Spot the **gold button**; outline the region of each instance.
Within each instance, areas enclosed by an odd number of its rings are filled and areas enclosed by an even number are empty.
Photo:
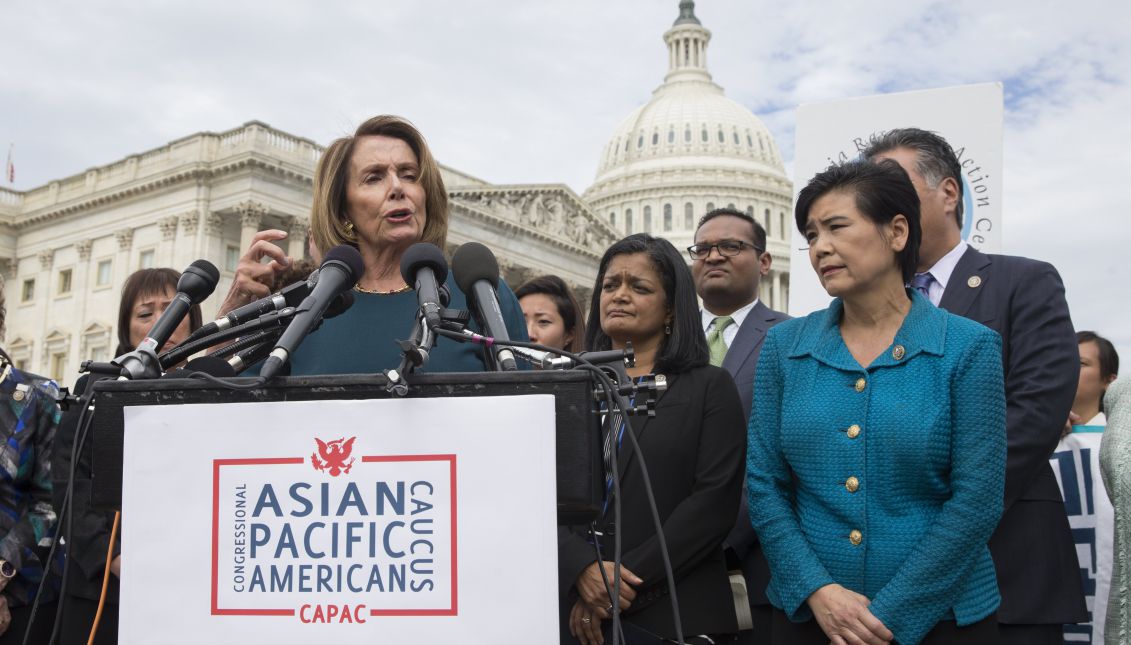
[[[893,349],[893,358],[898,361],[903,359],[905,355],[905,350],[904,346],[900,345],[896,345]]]
[[[848,438],[853,439],[857,437],[860,433],[861,429],[859,425],[853,424],[847,430],[847,434]]]
[[[850,476],[845,483],[845,487],[849,493],[855,493],[859,488],[859,482],[858,478],[854,476]]]
[[[863,378],[859,378],[855,383],[855,388],[856,392],[863,392],[866,386],[866,380]]]
[[[863,538],[862,533],[858,530],[852,530],[849,535],[850,542],[854,545],[860,545]]]
[[[976,288],[980,286],[983,280],[978,276],[975,275],[970,277],[967,282],[968,286],[971,288]]]
[[[21,390],[16,390],[12,393],[12,397],[16,402],[22,401],[25,397],[25,393]]]

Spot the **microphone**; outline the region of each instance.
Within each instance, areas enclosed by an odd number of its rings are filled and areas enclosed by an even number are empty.
[[[497,294],[499,275],[498,263],[493,253],[484,245],[472,241],[461,246],[453,256],[452,269],[457,284],[467,297],[477,321],[486,335],[496,339],[506,341],[509,337],[500,309]],[[504,347],[489,348],[499,369],[509,371],[517,369],[514,355],[510,348]]]
[[[364,263],[357,249],[348,245],[339,245],[328,251],[319,270],[319,279],[309,294],[298,307],[290,323],[279,339],[260,372],[261,377],[268,380],[276,375],[305,338],[321,321],[326,310],[338,295],[352,288],[364,273]]]
[[[196,260],[182,274],[176,285],[177,292],[173,299],[135,350],[112,361],[123,369],[123,378],[133,379],[156,378],[160,376],[160,364],[156,354],[166,342],[192,307],[207,298],[216,288],[219,278],[219,272],[213,264],[205,260]]]
[[[441,250],[433,244],[421,242],[409,247],[404,254],[400,264],[401,276],[407,284],[413,284],[417,295],[418,303],[429,329],[434,329],[441,324],[441,302],[439,287],[447,278],[448,266]]]
[[[314,270],[305,280],[299,281],[287,286],[275,293],[230,311],[227,315],[205,324],[190,335],[186,343],[245,323],[258,318],[262,315],[288,307],[297,307],[308,295],[318,280],[318,270]]]

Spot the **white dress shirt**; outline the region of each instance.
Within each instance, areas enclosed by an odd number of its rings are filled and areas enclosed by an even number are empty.
[[[730,347],[746,317],[758,302],[760,300],[756,299],[754,301],[730,314],[734,322],[723,330],[723,338],[725,343],[728,348]],[[709,334],[714,329],[714,320],[718,315],[710,312],[704,307],[701,311],[703,329],[705,334]]]
[[[960,240],[956,246],[936,262],[928,271],[934,279],[928,289],[928,297],[932,304],[938,306],[949,281],[960,259],[968,247],[964,240]]]

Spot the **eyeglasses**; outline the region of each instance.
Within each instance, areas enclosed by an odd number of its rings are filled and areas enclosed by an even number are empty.
[[[710,254],[712,249],[717,249],[718,253],[723,257],[732,257],[736,256],[746,248],[751,248],[756,250],[760,255],[764,249],[742,241],[736,240],[726,240],[713,244],[696,244],[686,248],[692,260],[698,260],[707,258]]]

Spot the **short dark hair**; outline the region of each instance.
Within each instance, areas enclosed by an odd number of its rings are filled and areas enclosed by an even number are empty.
[[[604,332],[600,323],[600,307],[601,287],[608,265],[615,256],[642,253],[648,256],[661,279],[666,299],[672,315],[670,335],[665,335],[655,361],[654,370],[658,372],[678,373],[709,363],[709,353],[702,327],[692,275],[682,256],[669,241],[643,233],[626,236],[608,248],[601,259],[591,301],[587,325],[586,346],[588,350],[599,351],[611,349],[612,341]]]
[[[1107,339],[1099,335],[1092,331],[1080,331],[1076,333],[1078,345],[1087,342],[1095,342],[1098,348],[1099,364],[1101,378],[1109,378],[1118,374],[1119,368],[1119,356],[1113,344]]]
[[[763,251],[766,251],[767,237],[765,229],[754,217],[747,213],[734,208],[717,208],[704,215],[699,221],[696,227],[695,234],[697,236],[698,230],[707,222],[717,217],[724,216],[729,216],[738,218],[747,222],[752,226],[754,244]]]
[[[124,285],[120,301],[117,330],[118,344],[114,356],[120,356],[135,349],[130,340],[130,323],[134,306],[140,298],[147,295],[164,293],[168,290],[176,291],[176,286],[181,274],[172,268],[149,268],[136,271],[128,277]],[[199,304],[192,306],[189,313],[190,331],[194,331],[202,326],[202,314]]]
[[[896,255],[905,283],[910,283],[917,269],[921,239],[920,204],[917,192],[906,171],[892,159],[874,163],[863,160],[854,160],[840,164],[835,164],[812,178],[799,194],[795,211],[795,219],[798,230],[804,235],[812,206],[821,196],[838,191],[853,194],[858,210],[878,227],[891,222],[899,214],[904,215],[908,223],[908,238],[906,246]]]
[[[937,133],[916,128],[901,128],[891,130],[872,138],[862,155],[869,160],[873,160],[875,156],[899,148],[905,148],[915,151],[917,156],[916,169],[931,188],[936,188],[943,179],[950,178],[956,182],[958,193],[955,215],[959,230],[963,225],[964,204],[963,200],[964,194],[961,165],[953,148],[944,138]]]
[[[555,275],[545,275],[529,280],[515,290],[515,297],[520,300],[528,295],[541,294],[547,296],[555,305],[562,319],[565,330],[572,335],[571,342],[563,349],[575,353],[582,351],[585,334],[585,324],[582,310],[576,296],[563,279]]]

